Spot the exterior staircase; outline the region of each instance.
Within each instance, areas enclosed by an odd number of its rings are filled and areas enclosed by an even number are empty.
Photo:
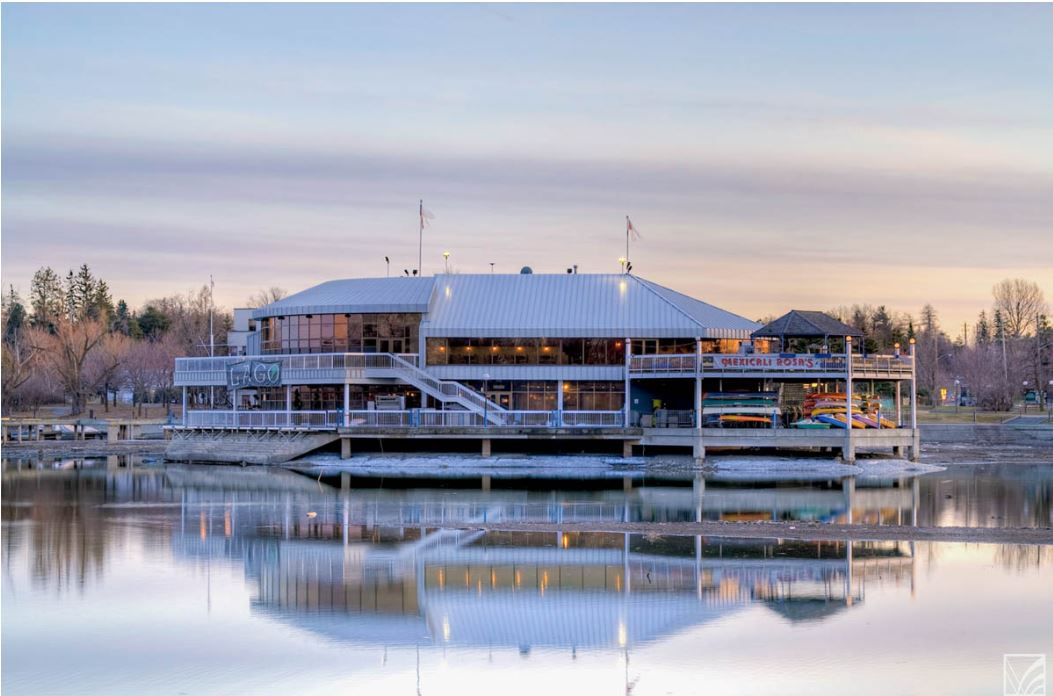
[[[454,403],[469,411],[479,414],[491,423],[498,425],[505,423],[504,415],[507,410],[472,389],[454,381],[438,379],[396,354],[388,354],[391,361],[391,371],[395,377],[421,390],[421,392],[446,404]]]

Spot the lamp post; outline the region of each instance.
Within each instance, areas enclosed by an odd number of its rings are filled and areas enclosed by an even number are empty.
[[[487,393],[488,389],[488,383],[491,378],[490,374],[488,372],[483,374],[484,388],[484,427],[488,427],[488,411],[489,397]]]
[[[619,257],[618,261],[620,265],[621,269],[621,272],[624,273],[626,268],[627,262],[627,258],[623,256],[624,257]]]
[[[961,383],[960,379],[956,378],[954,382],[955,386],[955,414],[959,413],[959,409],[961,398],[961,389],[960,387]]]
[[[450,256],[450,252],[445,250],[442,254],[444,261],[444,270],[447,275],[449,272],[448,260]]]

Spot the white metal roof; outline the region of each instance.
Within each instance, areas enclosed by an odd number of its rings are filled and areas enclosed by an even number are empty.
[[[434,281],[432,277],[396,277],[392,278],[376,278],[346,279],[329,281],[292,295],[253,311],[254,318],[285,315],[335,313],[353,313],[426,312]]]
[[[630,274],[444,274],[433,277],[348,279],[325,282],[254,311],[253,318],[294,314],[327,313],[426,312],[420,331],[424,336],[499,337],[537,337],[746,338],[761,326],[747,319]]]
[[[628,274],[534,274],[494,275],[437,275],[426,324],[422,324],[422,334],[431,336],[496,337],[662,337],[745,338],[760,325],[742,317],[701,302]]]

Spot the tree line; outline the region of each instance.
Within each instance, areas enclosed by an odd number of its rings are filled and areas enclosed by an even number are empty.
[[[5,414],[15,410],[36,412],[40,405],[67,402],[72,415],[82,414],[90,398],[97,397],[106,412],[115,403],[120,389],[131,390],[133,408],[151,400],[165,402],[167,414],[171,412],[175,356],[209,354],[209,318],[212,305],[210,287],[149,301],[134,312],[124,300],[113,301],[109,285],[84,264],[62,277],[48,266],[38,270],[31,280],[28,298],[23,300],[12,285],[2,299],[2,399]],[[222,344],[232,324],[232,313],[218,309],[213,312],[214,331]]]
[[[49,267],[40,268],[32,278],[28,297],[24,301],[12,286],[2,299],[2,395],[4,412],[33,411],[45,404],[67,402],[73,415],[82,413],[90,398],[98,398],[107,412],[121,389],[130,389],[135,407],[151,400],[172,404],[175,357],[209,355],[210,286],[145,302],[138,310],[132,310],[124,300],[113,301],[109,285],[84,264],[62,277]],[[904,353],[911,338],[916,340],[919,395],[935,404],[941,399],[941,388],[958,388],[984,408],[1006,411],[1027,388],[1041,392],[1050,388],[1053,333],[1049,321],[1049,306],[1038,284],[1024,279],[1006,279],[992,288],[992,307],[980,311],[974,323],[950,329],[941,326],[937,309],[926,303],[917,316],[867,304],[836,307],[827,312],[863,333],[862,349],[869,353],[891,353],[898,342]],[[234,318],[228,310],[213,309],[213,320],[220,355]],[[268,288],[248,298],[248,306],[260,306],[281,298],[285,293],[281,288]]]
[[[958,327],[941,327],[937,310],[930,304],[923,305],[916,322],[911,314],[888,312],[884,306],[856,305],[831,309],[828,313],[862,332],[864,350],[871,353],[892,352],[897,342],[905,352],[911,337],[916,341],[917,371],[919,397],[937,406],[945,388],[949,398],[966,395],[980,407],[992,410],[1008,410],[1023,393],[1033,390],[1040,394],[1051,389],[1048,381],[1053,378],[1053,331],[1049,319],[1049,306],[1039,284],[1025,279],[1016,278],[1001,281],[992,288],[992,305],[980,311],[975,322]]]

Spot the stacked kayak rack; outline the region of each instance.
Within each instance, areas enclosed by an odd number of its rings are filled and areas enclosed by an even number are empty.
[[[853,394],[851,408],[846,407],[847,395],[843,393],[827,393],[817,392],[808,396],[803,405],[804,418],[792,423],[795,428],[823,428],[838,427],[844,429],[850,427],[858,429],[873,428],[897,428],[896,423],[880,415],[881,404],[879,399],[873,395]]]
[[[760,427],[775,428],[778,424],[779,415],[778,392],[705,392],[702,398],[702,417],[704,427]]]

